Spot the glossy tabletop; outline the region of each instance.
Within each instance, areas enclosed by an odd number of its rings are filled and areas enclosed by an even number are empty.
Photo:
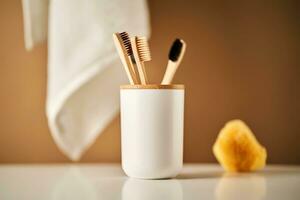
[[[22,199],[39,200],[43,199],[56,200],[74,200],[78,199],[83,200],[166,200],[170,199],[175,200],[208,200],[212,199],[223,200],[229,200],[239,199],[248,200],[268,199],[272,200],[281,199],[300,199],[300,166],[283,166],[275,165],[266,167],[264,170],[254,173],[224,173],[221,167],[217,165],[205,164],[186,164],[183,169],[181,174],[175,179],[161,180],[141,180],[126,177],[119,164],[88,164],[72,165],[60,164],[58,165],[0,165],[0,200]]]

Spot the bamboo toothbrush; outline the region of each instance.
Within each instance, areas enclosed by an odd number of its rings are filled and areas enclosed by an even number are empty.
[[[141,84],[145,85],[148,84],[148,80],[147,75],[145,69],[144,62],[152,60],[151,59],[150,49],[146,37],[132,37],[131,40],[132,49],[134,57],[137,67],[139,75],[140,81],[141,79]]]
[[[120,33],[114,33],[113,36],[114,42],[120,58],[124,67],[131,85],[138,84],[139,84],[132,62],[130,58],[133,54],[129,37],[127,32],[124,32]]]
[[[177,69],[180,64],[185,53],[186,48],[186,44],[183,40],[179,39],[176,39],[173,43],[169,53],[169,59],[166,71],[165,73],[161,84],[165,85],[167,84],[171,84],[172,81]]]

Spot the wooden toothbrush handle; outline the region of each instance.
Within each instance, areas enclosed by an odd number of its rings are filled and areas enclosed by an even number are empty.
[[[138,70],[140,78],[142,84],[145,85],[149,83],[148,80],[148,78],[145,70],[144,63],[142,62],[138,63],[137,64]]]
[[[178,67],[178,64],[173,62],[169,60],[166,71],[164,75],[163,79],[161,83],[162,85],[166,85],[171,84],[172,81]]]

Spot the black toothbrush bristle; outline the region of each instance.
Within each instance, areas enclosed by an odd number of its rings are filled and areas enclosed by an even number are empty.
[[[178,60],[181,50],[183,45],[180,39],[176,39],[173,43],[169,53],[169,60],[174,61],[174,62]]]
[[[121,38],[125,47],[128,57],[129,56],[133,55],[133,50],[132,52],[131,44],[129,36],[127,32],[121,32],[120,35]]]

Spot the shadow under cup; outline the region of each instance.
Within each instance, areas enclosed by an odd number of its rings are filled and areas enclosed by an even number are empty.
[[[126,174],[131,177],[146,179],[159,179],[175,177],[181,170],[183,161],[183,136],[184,114],[184,85],[124,85],[120,87],[121,107],[121,137],[122,159],[122,167]]]

